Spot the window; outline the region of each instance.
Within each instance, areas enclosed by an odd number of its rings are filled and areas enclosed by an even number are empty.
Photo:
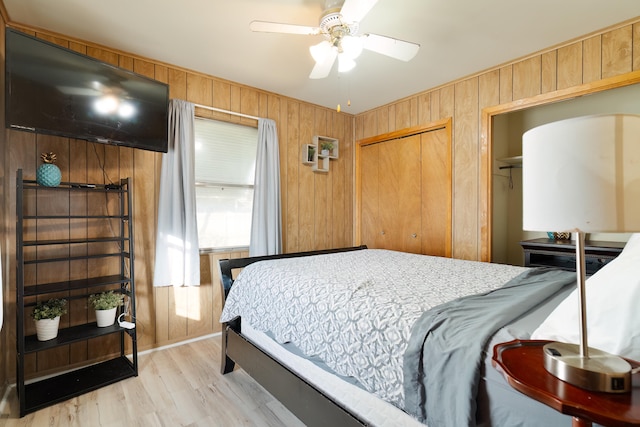
[[[249,246],[253,197],[253,191],[257,142],[257,128],[207,119],[195,118],[195,171],[198,232],[200,249],[211,249],[245,247]]]

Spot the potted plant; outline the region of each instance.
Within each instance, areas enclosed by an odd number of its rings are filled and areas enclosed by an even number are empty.
[[[111,290],[95,294],[89,295],[89,302],[95,310],[96,314],[97,327],[106,327],[114,324],[115,320],[116,311],[118,307],[123,305],[124,295],[120,293],[117,293]]]
[[[331,150],[333,150],[334,146],[332,142],[324,141],[325,142],[321,142],[321,152],[323,156],[327,156],[329,155]]]
[[[37,303],[31,315],[35,322],[36,327],[37,339],[40,341],[46,341],[57,337],[59,325],[60,317],[61,316],[67,313],[65,299],[59,299],[53,298],[46,301],[42,301]]]

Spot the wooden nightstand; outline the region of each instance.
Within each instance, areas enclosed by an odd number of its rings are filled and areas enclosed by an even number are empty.
[[[593,422],[612,427],[640,425],[640,390],[637,384],[637,374],[633,375],[635,385],[630,393],[620,394],[593,392],[579,388],[558,379],[545,370],[543,358],[543,345],[549,341],[532,341],[516,340],[511,342],[495,345],[493,355],[493,366],[503,374],[510,385],[522,393],[563,413],[573,417],[572,427],[591,427]],[[638,366],[637,362],[629,361],[634,368]]]
[[[576,260],[575,253],[576,249],[575,245],[575,241],[567,240],[557,240],[545,238],[521,241],[520,244],[524,250],[525,266],[530,267],[538,267],[542,266],[553,267],[557,267],[568,270],[575,271]],[[620,254],[625,246],[626,242],[590,241],[588,239],[585,243],[585,252],[586,274],[591,275]]]

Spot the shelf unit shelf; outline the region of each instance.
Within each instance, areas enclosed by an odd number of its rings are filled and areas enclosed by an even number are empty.
[[[44,187],[38,184],[36,180],[23,179],[22,186],[23,190],[36,189],[34,190],[45,189],[48,191],[66,191],[70,190],[92,192],[110,192],[123,193],[128,191],[127,189],[123,189],[122,185],[110,184],[91,184],[72,182],[61,182],[57,187]]]
[[[132,201],[130,179],[122,179],[119,184],[86,184],[63,182],[57,187],[40,186],[33,180],[23,180],[22,170],[17,170],[16,229],[16,330],[17,388],[21,417],[37,410],[138,374],[135,296],[133,246]],[[26,376],[36,376],[37,372],[26,372],[28,364],[24,356],[85,341],[90,346],[93,339],[115,334],[116,339],[107,341],[111,344],[94,350],[81,367],[57,365],[60,373],[26,383]],[[56,338],[40,342],[35,334],[27,332],[28,310],[37,303],[53,297],[74,301],[73,309],[82,311],[72,319],[74,326],[60,328]],[[88,296],[104,290],[112,290],[128,297],[128,316],[134,325],[132,329],[121,328],[118,323],[105,327],[98,327],[88,314]],[[56,274],[45,276],[44,283],[39,283],[37,269],[44,268],[54,272],[57,266],[47,267],[48,263],[71,263],[85,260],[101,266],[100,275],[55,281]],[[49,239],[46,232],[51,223],[45,220],[67,220],[70,228],[78,220],[86,220],[87,236],[82,238]],[[53,207],[52,196],[56,199],[68,197],[68,214],[62,214]],[[98,200],[107,206],[107,214],[97,214],[95,207]],[[84,194],[87,200],[76,207],[71,201]],[[71,248],[82,248],[86,244],[87,254],[72,254]],[[39,222],[44,220],[45,230],[40,239]],[[111,229],[112,236],[104,236],[106,228]],[[117,214],[109,213],[109,209],[117,210]],[[27,277],[26,266],[32,270]],[[89,205],[93,206],[93,211],[86,210]],[[123,314],[122,308],[116,314]],[[25,256],[25,248],[30,248]]]
[[[129,278],[122,275],[111,275],[109,276],[105,276],[66,281],[28,286],[24,286],[24,296],[35,296],[48,293],[53,293],[90,288],[116,284],[125,284],[129,282]]]
[[[38,341],[36,335],[25,336],[25,354],[44,350],[106,335],[122,332],[129,332],[129,330],[121,327],[116,323],[107,327],[99,327],[93,322],[72,327],[60,329],[56,338],[46,341]]]
[[[65,373],[51,378],[24,385],[24,398],[21,404],[21,412],[23,405],[25,413],[30,413],[49,406],[114,383],[127,378],[137,376],[137,366],[124,355],[116,358]]]
[[[106,238],[96,238],[74,239],[67,239],[45,240],[34,240],[24,241],[23,244],[25,246],[37,246],[60,245],[70,245],[92,243],[101,243],[124,242],[128,240],[128,238],[122,237],[110,237]]]
[[[59,262],[79,260],[93,259],[111,257],[118,257],[122,255],[119,253],[106,253],[102,254],[87,255],[75,256],[62,257],[50,258],[45,258],[30,260],[25,260],[24,263],[25,265],[32,264]]]

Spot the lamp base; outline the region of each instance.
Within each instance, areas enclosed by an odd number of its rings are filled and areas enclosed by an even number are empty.
[[[631,366],[622,358],[597,349],[589,348],[589,357],[581,357],[579,345],[557,342],[553,342],[544,345],[544,366],[549,373],[562,380],[575,386],[593,391],[612,393],[625,393],[631,391]]]

